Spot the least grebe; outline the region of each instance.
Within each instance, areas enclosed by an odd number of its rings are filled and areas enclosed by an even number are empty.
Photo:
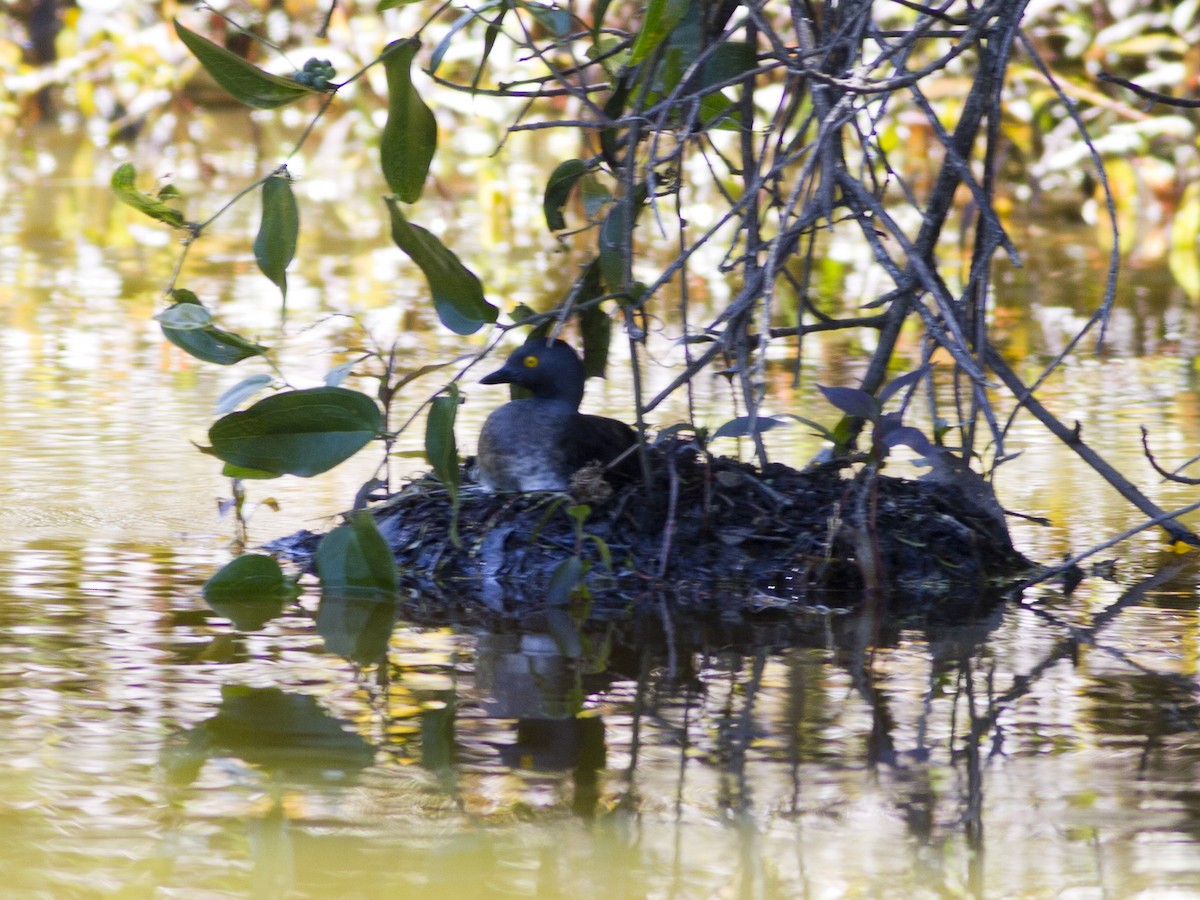
[[[531,398],[513,400],[490,413],[479,437],[478,461],[481,483],[491,491],[566,491],[575,472],[590,464],[609,465],[636,444],[636,432],[616,419],[579,413],[586,375],[582,361],[569,345],[558,339],[549,344],[545,338],[534,338],[511,354],[502,368],[480,379],[483,384],[511,383],[531,391]],[[637,471],[630,453],[620,465],[623,472]]]

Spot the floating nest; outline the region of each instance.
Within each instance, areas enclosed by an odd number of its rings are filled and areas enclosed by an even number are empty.
[[[811,466],[803,471],[772,463],[763,470],[728,458],[702,456],[682,441],[655,452],[653,487],[638,484],[612,490],[598,472],[582,471],[567,494],[487,494],[472,481],[470,460],[463,469],[456,514],[448,490],[431,476],[421,477],[370,509],[394,553],[402,580],[421,609],[404,611],[418,620],[469,621],[473,615],[527,616],[536,610],[583,602],[592,620],[662,612],[665,604],[679,615],[734,619],[811,614],[815,610],[857,610],[867,603],[893,621],[972,622],[994,608],[1006,585],[1032,565],[1014,549],[1001,510],[984,481],[967,470],[909,481],[841,463]],[[307,564],[321,536],[303,531],[268,548]]]

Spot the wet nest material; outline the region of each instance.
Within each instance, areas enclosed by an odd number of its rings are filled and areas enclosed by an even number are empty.
[[[664,602],[683,614],[730,618],[801,614],[817,609],[858,609],[868,601],[894,617],[944,623],[974,619],[994,607],[1004,584],[1031,567],[1012,545],[1001,510],[990,493],[979,495],[981,480],[901,479],[833,463],[800,471],[774,463],[763,470],[726,458],[701,456],[682,443],[656,456],[653,488],[635,484],[613,491],[596,473],[582,472],[569,494],[487,494],[470,480],[470,464],[464,467],[457,516],[457,544],[452,538],[453,512],[450,493],[430,475],[418,479],[370,510],[394,553],[403,583],[431,619],[460,622],[474,614],[528,614],[534,608],[584,600],[591,618],[628,616],[642,610],[660,616]],[[268,548],[307,564],[321,535],[302,532]]]

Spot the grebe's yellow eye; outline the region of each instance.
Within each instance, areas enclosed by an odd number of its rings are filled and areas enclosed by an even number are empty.
[[[538,366],[540,361],[538,357],[534,355],[524,357],[523,364],[526,368],[534,368]]]

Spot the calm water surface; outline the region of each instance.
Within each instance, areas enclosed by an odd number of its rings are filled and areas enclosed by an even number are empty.
[[[198,366],[162,341],[149,316],[175,256],[159,234],[113,209],[102,186],[115,159],[44,134],[10,150],[0,195],[0,843],[4,897],[624,897],[1155,897],[1200,895],[1200,705],[1197,701],[1196,563],[1147,533],[1120,547],[1116,580],[1089,580],[1070,598],[1045,587],[967,627],[885,633],[869,653],[857,648],[854,625],[835,611],[813,614],[806,642],[774,643],[766,621],[740,646],[702,640],[676,664],[619,639],[605,656],[602,633],[582,661],[563,658],[547,635],[424,629],[368,608],[319,619],[313,595],[257,631],[241,633],[202,603],[200,586],[229,557],[232,526],[216,510],[229,488],[212,460],[196,452],[219,394],[245,374]],[[1085,360],[1047,387],[1047,398],[1166,506],[1190,503],[1190,491],[1161,487],[1138,459],[1137,425],[1148,424],[1164,459],[1184,460],[1196,445],[1195,314],[1157,272],[1130,273],[1105,361]],[[1052,526],[1013,525],[1023,551],[1044,560],[1091,546],[1135,521],[1123,503],[1034,427],[1019,422],[1010,441],[1023,452],[998,482],[1005,506],[1049,516]],[[321,246],[298,263],[293,290],[299,309],[335,313],[358,304],[380,329],[418,287],[397,287],[398,261],[331,199]],[[1083,234],[1065,250],[1001,279],[1001,308],[1015,323],[1005,333],[1017,357],[1048,352],[1096,297],[1100,257]],[[266,501],[250,522],[254,541],[329,522],[375,465],[364,459],[317,479],[252,485],[251,502]],[[272,328],[271,303],[240,235],[200,257],[192,283],[223,297],[222,311],[242,328]],[[288,340],[286,361],[312,383],[339,361],[346,336],[330,324]],[[366,620],[366,633],[387,642],[388,666],[363,669],[345,658]],[[458,440],[466,451],[492,396],[472,386]],[[799,464],[817,445],[798,432],[773,443],[780,457]],[[620,384],[592,390],[592,408],[627,414]],[[423,335],[413,339],[413,364],[455,348]],[[773,402],[816,409],[810,386],[798,396],[781,381]],[[819,353],[817,379],[836,381],[841,347]],[[246,176],[229,150],[216,191]],[[303,185],[316,198],[339,193],[315,173]],[[538,248],[515,249],[513,266],[538,265]],[[1028,312],[1019,299],[1033,292],[1042,306]],[[714,418],[727,413],[713,389]]]

